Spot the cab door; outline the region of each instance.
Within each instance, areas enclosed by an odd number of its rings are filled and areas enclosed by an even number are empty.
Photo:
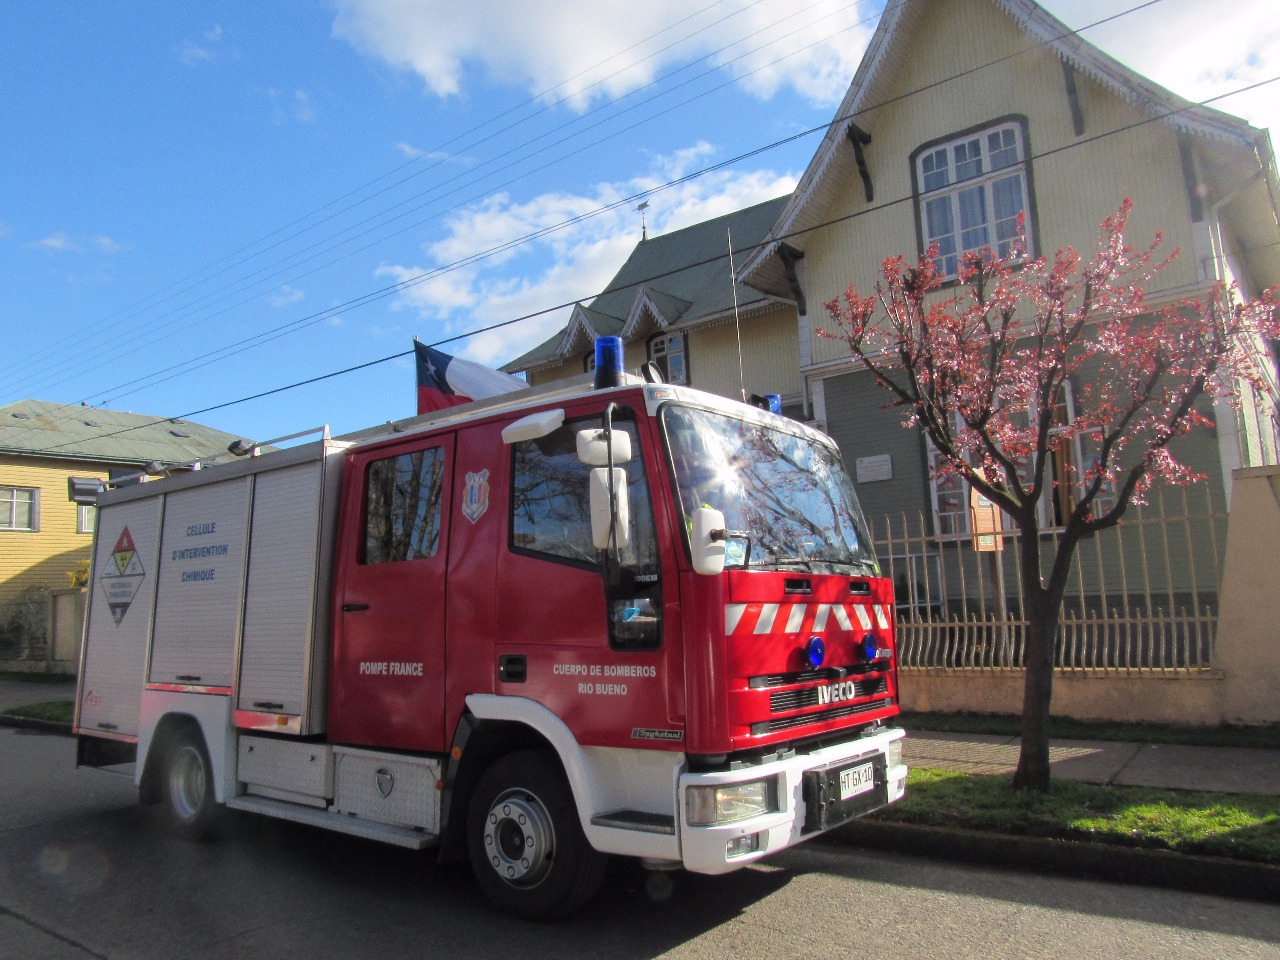
[[[444,667],[450,491],[454,456],[453,435],[424,438],[349,454],[334,598],[335,649],[331,684],[330,739],[336,742],[425,751],[444,750]]]

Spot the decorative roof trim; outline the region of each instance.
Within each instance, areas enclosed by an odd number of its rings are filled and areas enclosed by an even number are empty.
[[[1033,0],[991,0],[1019,26],[1022,30],[1065,61],[1141,111],[1156,116],[1175,130],[1182,129],[1208,139],[1229,142],[1256,152],[1262,132],[1242,120],[1186,100],[1128,68],[1066,26]],[[917,6],[922,0],[890,0],[844,97],[822,141],[786,207],[754,255],[741,270],[740,277],[747,281],[775,254],[778,242],[788,238],[839,155],[848,128],[862,112],[864,96],[878,75],[908,7]]]

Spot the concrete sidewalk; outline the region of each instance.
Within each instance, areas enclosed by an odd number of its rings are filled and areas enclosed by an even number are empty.
[[[1053,776],[1091,783],[1280,796],[1280,750],[1063,740],[1050,740],[1050,759]],[[1012,774],[1017,766],[1020,744],[1018,737],[912,731],[903,745],[904,760],[909,766],[982,774]]]
[[[1061,740],[1051,740],[1050,754],[1053,776],[1100,784],[1160,787],[1280,796],[1280,750]],[[912,731],[904,743],[904,758],[909,766],[970,773],[1011,775],[1016,768],[1019,751],[1018,737]],[[16,706],[45,701],[75,698],[75,681],[69,678],[66,682],[52,683],[0,680],[0,712]]]

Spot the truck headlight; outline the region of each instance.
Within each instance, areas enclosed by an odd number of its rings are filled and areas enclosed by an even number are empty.
[[[893,767],[901,764],[902,758],[902,741],[899,739],[891,742],[886,749],[886,761],[888,767]]]
[[[762,780],[714,786],[690,786],[686,792],[686,820],[692,826],[710,826],[738,821],[773,812],[778,810],[776,778],[770,777]]]

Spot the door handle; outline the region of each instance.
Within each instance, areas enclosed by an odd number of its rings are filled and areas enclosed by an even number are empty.
[[[369,604],[363,603],[344,603],[342,608],[343,612],[352,612],[363,611],[369,609]]]

